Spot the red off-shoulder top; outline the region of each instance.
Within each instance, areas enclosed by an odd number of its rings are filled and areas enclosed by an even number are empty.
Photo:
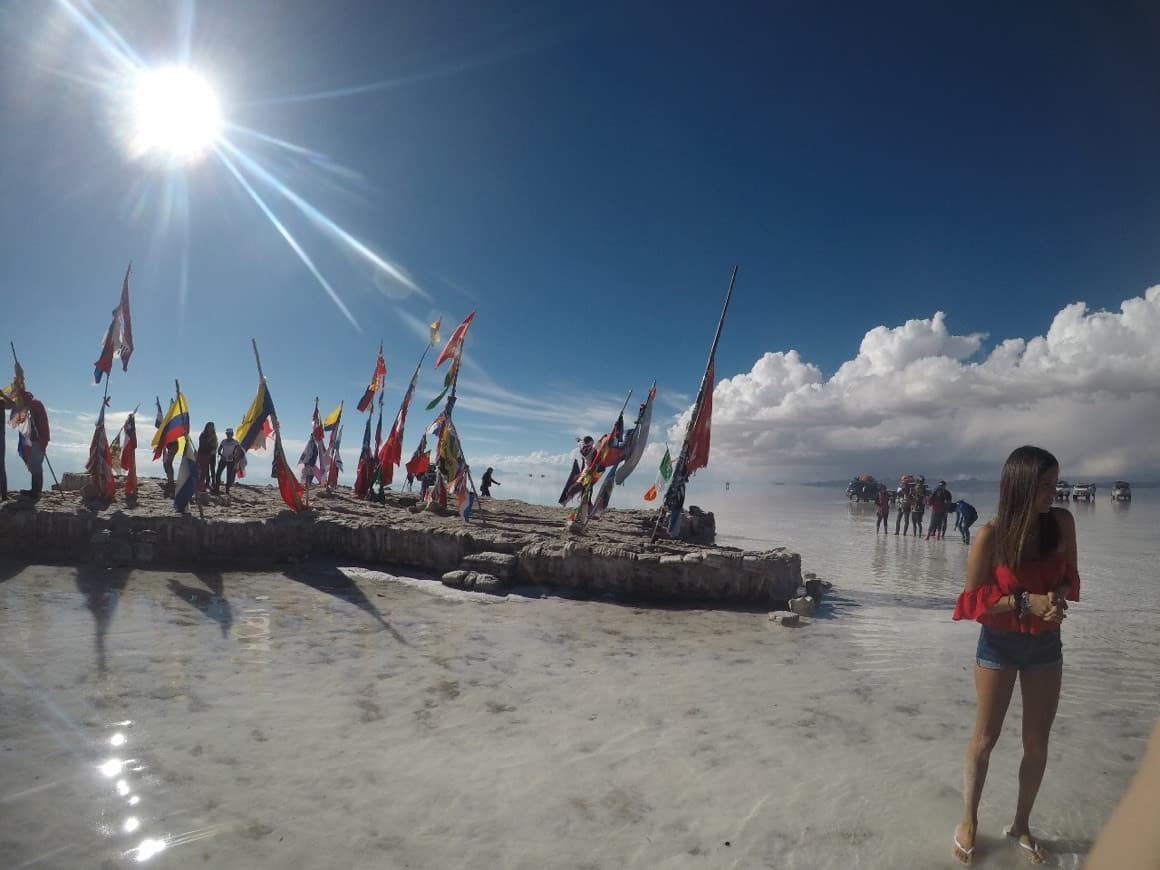
[[[987,615],[987,611],[1003,597],[1021,589],[1034,594],[1046,594],[1065,581],[1069,581],[1069,587],[1065,595],[1066,600],[1078,601],[1080,596],[1080,578],[1077,570],[1068,564],[1064,552],[1056,552],[1042,559],[1023,562],[1016,572],[1005,566],[997,566],[992,573],[992,582],[971,591],[964,590],[958,597],[953,616],[954,620],[971,619],[998,631],[1034,634],[1059,630],[1059,623],[1046,621],[1032,614],[1019,621],[1014,612]]]

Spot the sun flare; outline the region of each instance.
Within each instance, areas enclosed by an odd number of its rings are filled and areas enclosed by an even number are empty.
[[[132,97],[133,132],[131,140],[134,156],[155,155],[177,164],[194,164],[205,155],[220,136],[222,123],[218,99],[207,81],[189,68],[173,66],[144,71],[137,80]]]

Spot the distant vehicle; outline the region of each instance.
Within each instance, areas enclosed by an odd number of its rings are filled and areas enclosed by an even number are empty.
[[[846,492],[848,499],[855,501],[875,501],[879,487],[879,485],[872,475],[862,475],[862,476],[852,479],[848,485]]]
[[[1114,501],[1131,501],[1132,499],[1130,484],[1125,481],[1115,481],[1111,491],[1111,499]]]
[[[1077,501],[1081,500],[1090,501],[1094,499],[1096,491],[1096,485],[1088,483],[1079,483],[1072,487],[1071,496],[1072,500]]]
[[[1067,501],[1071,496],[1072,487],[1066,480],[1061,480],[1057,482],[1055,498],[1056,501]]]

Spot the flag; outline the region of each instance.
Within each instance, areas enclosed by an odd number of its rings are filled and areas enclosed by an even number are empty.
[[[86,470],[89,474],[89,479],[98,497],[108,501],[115,500],[115,488],[111,452],[105,428],[105,407],[102,405],[90,447],[90,452]]]
[[[641,403],[636,422],[633,429],[629,431],[625,437],[624,457],[615,474],[615,481],[617,485],[622,485],[638,464],[645,450],[650,426],[653,403],[656,393],[656,387],[654,383],[645,402]]]
[[[438,343],[440,339],[440,329],[442,321],[442,316],[429,325],[429,344],[434,345]]]
[[[255,438],[251,449],[257,451],[265,451],[268,446],[268,441],[274,430],[270,419],[265,419],[262,423],[261,430]]]
[[[123,428],[125,438],[122,449],[120,463],[121,467],[127,474],[123,489],[125,496],[137,495],[138,481],[135,457],[135,451],[137,447],[137,439],[135,427],[135,414],[131,413],[128,417]]]
[[[710,436],[715,369],[715,360],[711,359],[704,377],[698,402],[694,410],[694,417],[690,424],[687,440],[686,459],[683,471],[686,475],[690,475],[697,470],[707,466],[709,460]]]
[[[183,438],[188,440],[190,429],[190,420],[188,408],[184,395],[179,392],[162,421],[158,426],[151,443],[154,450],[153,461],[160,458],[165,447],[169,444]]]
[[[16,428],[24,422],[25,416],[24,412],[25,406],[25,380],[23,368],[18,361],[14,360],[14,369],[13,382],[2,391],[6,394],[8,400],[14,406],[10,416],[10,426]]]
[[[283,500],[292,511],[301,512],[308,509],[304,501],[303,489],[290,470],[285,455],[279,432],[274,431],[274,456],[272,466],[272,475],[278,482],[279,490]]]
[[[388,436],[378,453],[380,473],[385,484],[389,484],[393,477],[393,468],[399,466],[402,460],[402,446],[405,424],[408,408],[414,392],[419,371],[417,367],[405,393],[395,420]]]
[[[379,408],[375,430],[375,447],[374,452],[377,456],[382,442],[382,395],[380,394]]]
[[[155,399],[156,406],[155,429],[160,430],[164,419],[164,415],[159,400],[159,395]]]
[[[589,518],[594,519],[599,517],[608,507],[615,482],[617,468],[615,465],[610,472],[604,479],[598,492],[589,510]]]
[[[174,497],[174,508],[179,513],[183,514],[196,493],[199,475],[197,467],[196,454],[189,438],[185,438],[183,451],[176,479]]]
[[[329,466],[327,478],[327,484],[328,488],[333,489],[337,486],[339,473],[342,471],[343,465],[339,452],[341,443],[342,428],[340,427],[337,432],[329,449]]]
[[[259,449],[259,440],[261,448],[265,446],[265,439],[270,418],[274,411],[273,403],[264,378],[260,384],[257,392],[242,421],[237,428],[236,434],[243,451],[254,449]]]
[[[559,505],[564,505],[572,498],[575,493],[573,491],[575,484],[580,475],[581,471],[579,463],[575,458],[571,471],[567,479],[558,501]]]
[[[324,443],[324,428],[318,412],[317,398],[316,400],[312,422],[312,433],[299,459],[299,464],[304,466],[304,472],[309,471],[317,483],[323,483],[326,479],[327,461],[326,450]]]
[[[417,478],[421,477],[427,470],[430,465],[430,455],[427,449],[426,435],[424,433],[417,448],[410,459],[405,466],[407,472]]]
[[[235,478],[239,480],[245,477],[245,474],[248,462],[246,455],[246,451],[243,450],[236,453],[235,468]]]
[[[659,467],[657,479],[654,483],[644,495],[645,501],[652,501],[656,499],[658,495],[658,491],[662,488],[663,484],[668,482],[672,476],[672,466],[671,455],[667,447]]]
[[[121,443],[121,431],[118,432],[110,446],[111,465],[115,472],[119,467],[122,448]]]
[[[468,328],[476,312],[474,310],[455,330],[450,337],[434,363],[434,367],[438,368],[446,361],[453,358],[458,359],[462,348],[462,344]]]
[[[383,389],[385,377],[387,372],[381,345],[380,347],[374,371],[364,394],[357,404],[357,410],[364,413],[373,401],[375,394]]]
[[[119,305],[112,311],[112,320],[104,338],[101,354],[95,365],[94,382],[99,384],[103,375],[110,375],[114,357],[120,357],[124,371],[126,371],[133,348],[132,330],[129,303],[129,287],[128,282],[131,269],[131,264],[125,275]]]
[[[449,495],[454,495],[457,511],[466,523],[470,515],[475,503],[475,495],[470,490],[467,479],[467,469],[464,465],[453,480],[449,490]]]
[[[330,412],[323,421],[323,430],[333,432],[338,428],[340,422],[344,404],[340,401],[340,405]]]
[[[371,420],[369,414],[365,425],[364,436],[354,486],[354,495],[359,498],[364,498],[369,490],[373,473],[374,459],[370,444],[371,432]]]

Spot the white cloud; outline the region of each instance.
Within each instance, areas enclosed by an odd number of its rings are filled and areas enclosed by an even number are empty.
[[[1160,285],[1122,303],[1119,312],[1091,311],[1080,301],[1058,312],[1045,336],[1002,340],[983,358],[984,334],[953,335],[942,312],[892,328],[878,325],[866,333],[857,354],[828,379],[795,351],[764,353],[750,371],[718,382],[714,391],[713,460],[719,471],[763,470],[786,479],[833,478],[869,470],[882,475],[922,468],[938,474],[967,473],[997,474],[1002,459],[1015,445],[1039,442],[1059,456],[1066,473],[1107,476],[1122,473],[1157,473],[1160,465]],[[678,440],[689,415],[687,410],[670,432],[670,440]]]

